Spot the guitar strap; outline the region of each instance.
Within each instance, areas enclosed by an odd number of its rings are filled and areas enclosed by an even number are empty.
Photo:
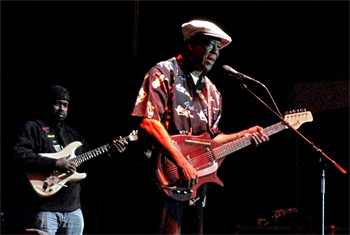
[[[61,145],[59,143],[56,138],[55,134],[52,131],[50,127],[46,125],[43,121],[39,120],[35,120],[39,125],[46,135],[51,141],[53,146],[57,153],[58,152],[62,150],[62,149]]]

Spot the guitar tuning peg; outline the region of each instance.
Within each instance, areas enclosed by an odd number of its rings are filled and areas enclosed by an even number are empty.
[[[304,108],[304,112],[306,112],[306,108]]]
[[[293,110],[292,113],[295,113],[297,111]]]

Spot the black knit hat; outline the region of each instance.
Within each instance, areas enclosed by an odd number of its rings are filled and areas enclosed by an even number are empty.
[[[52,102],[56,100],[65,100],[69,102],[70,100],[69,92],[68,91],[65,87],[58,85],[57,85],[49,87],[47,94],[49,96],[47,97],[50,102]]]

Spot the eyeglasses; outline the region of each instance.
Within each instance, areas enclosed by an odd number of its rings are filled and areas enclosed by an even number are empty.
[[[215,40],[210,40],[210,41],[203,43],[202,46],[208,51],[212,51],[214,48],[214,46],[216,50],[220,50],[222,46],[222,42]]]

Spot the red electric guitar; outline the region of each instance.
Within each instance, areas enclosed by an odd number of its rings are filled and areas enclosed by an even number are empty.
[[[181,152],[188,160],[197,171],[198,175],[198,183],[192,188],[188,188],[188,182],[183,182],[180,176],[178,167],[170,159],[160,152],[155,152],[157,159],[156,179],[159,186],[169,197],[179,201],[184,201],[192,199],[196,197],[196,191],[200,185],[211,182],[223,186],[222,182],[217,175],[217,171],[226,156],[251,144],[250,137],[246,136],[225,144],[219,145],[211,139],[208,133],[205,133],[199,136],[177,135],[171,136],[173,143],[179,148]],[[285,119],[293,128],[298,129],[303,123],[313,121],[312,113],[308,111],[304,112],[293,113],[285,116]],[[264,132],[269,136],[288,128],[283,122],[280,122],[264,129]]]

